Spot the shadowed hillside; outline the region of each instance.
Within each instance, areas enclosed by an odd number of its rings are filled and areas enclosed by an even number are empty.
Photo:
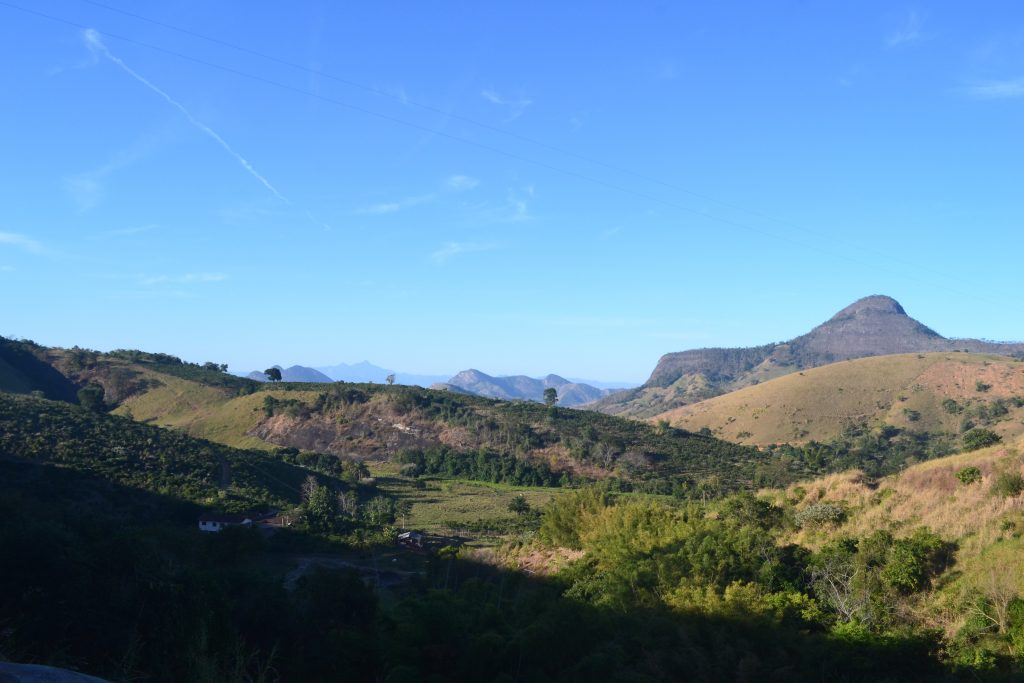
[[[635,417],[648,417],[800,370],[821,366],[842,360],[891,354],[964,351],[1005,355],[1024,354],[1024,344],[993,342],[969,339],[948,339],[908,316],[900,304],[888,296],[869,296],[854,303],[811,331],[788,342],[748,348],[726,349],[716,348],[670,353],[662,357],[646,383],[641,387],[606,397],[588,407],[612,414]]]

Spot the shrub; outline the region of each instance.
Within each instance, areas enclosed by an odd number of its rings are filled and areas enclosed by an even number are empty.
[[[977,482],[981,480],[982,476],[981,470],[977,467],[972,466],[961,469],[956,475],[957,479],[964,485],[969,485]]]
[[[1001,437],[997,434],[989,430],[981,428],[975,428],[966,432],[962,438],[963,447],[965,451],[971,451],[993,445],[1001,441]]]
[[[810,505],[796,513],[794,520],[799,527],[805,527],[822,526],[828,524],[837,524],[843,522],[846,516],[845,510],[838,505],[827,503],[819,503]]]
[[[910,538],[896,540],[889,549],[885,567],[882,572],[882,578],[885,583],[903,593],[914,593],[926,587],[931,577],[941,573],[950,560],[951,547],[943,542],[941,538],[929,529],[923,527],[916,530]]]
[[[991,389],[991,385],[978,380],[975,386],[977,392],[986,392]]]
[[[949,414],[956,414],[962,411],[962,408],[955,399],[947,398],[942,403],[942,407],[945,412]]]
[[[1018,472],[1004,472],[999,475],[993,484],[992,489],[992,494],[1002,497],[1015,497],[1024,491],[1024,477]]]

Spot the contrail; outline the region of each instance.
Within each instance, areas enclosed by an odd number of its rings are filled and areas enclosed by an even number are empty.
[[[124,62],[109,51],[96,31],[92,29],[85,29],[83,33],[83,38],[90,49],[100,53],[132,77],[159,95],[183,114],[191,124],[212,138],[225,150],[239,162],[246,171],[261,183],[278,198],[287,204],[292,205],[291,201],[280,192],[264,177],[254,168],[250,162],[237,152],[215,131],[197,119],[180,103],[174,99],[167,93],[132,69]]]

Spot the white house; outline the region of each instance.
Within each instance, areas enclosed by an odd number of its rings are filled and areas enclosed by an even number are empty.
[[[221,532],[225,527],[232,526],[251,526],[257,516],[250,514],[207,514],[200,516],[198,523],[199,530],[205,532]]]

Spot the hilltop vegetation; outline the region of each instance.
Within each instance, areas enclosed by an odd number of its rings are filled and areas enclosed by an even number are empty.
[[[739,349],[701,349],[667,354],[662,357],[646,383],[640,388],[614,394],[589,406],[610,414],[647,418],[690,404],[796,372],[849,359],[896,354],[961,351],[1011,356],[1024,354],[1024,344],[1000,343],[971,339],[948,339],[908,316],[898,302],[886,296],[870,296],[853,303],[808,333],[786,342]]]
[[[525,402],[509,402],[412,387],[359,384],[264,383],[227,375],[218,363],[188,364],[173,356],[125,350],[105,354],[79,349],[42,351],[48,361],[78,387],[93,387],[93,399],[112,412],[148,424],[180,429],[193,436],[240,448],[271,450],[281,447],[330,454],[346,459],[396,461],[444,452],[445,472],[510,483],[555,485],[614,477],[623,487],[683,496],[701,489],[701,494],[754,486],[756,472],[766,459],[758,451],[699,434],[604,415]],[[504,461],[501,478],[472,464],[480,459]],[[776,468],[780,484],[797,475]]]
[[[28,341],[17,342],[0,337],[0,391],[25,394],[34,392],[49,399],[76,402],[77,388],[73,382],[50,365],[45,348]]]
[[[922,458],[930,442],[946,442],[951,448],[960,445],[961,434],[981,426],[1009,439],[1024,432],[1024,362],[996,355],[960,353],[932,353],[895,355],[841,362],[796,373],[659,415],[655,419],[669,420],[673,426],[694,430],[707,429],[720,438],[761,445],[789,442],[831,442],[856,427],[875,432],[888,428],[912,437],[923,437]]]
[[[6,458],[86,472],[130,489],[144,490],[178,500],[214,506],[219,509],[241,511],[294,505],[299,502],[300,487],[309,472],[262,451],[242,451],[173,431],[142,424],[120,417],[100,414],[59,402],[0,393],[0,455]]]

